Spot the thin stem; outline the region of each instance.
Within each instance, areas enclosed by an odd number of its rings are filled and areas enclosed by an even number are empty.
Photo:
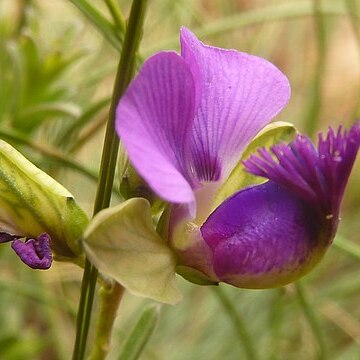
[[[299,282],[294,284],[298,301],[304,314],[304,315],[308,322],[312,330],[318,345],[319,349],[317,358],[320,360],[326,359],[326,347],[322,332],[320,326],[313,310],[311,306],[308,301],[303,285]]]
[[[91,354],[88,360],[100,360],[105,359],[110,349],[111,337],[112,330],[114,322],[116,318],[117,310],[121,301],[122,296],[124,292],[124,288],[120,285],[118,283],[114,283],[110,288],[102,287],[100,291],[100,302],[101,306],[100,310],[98,323],[96,327],[95,337],[94,342],[94,346]]]
[[[116,108],[120,98],[128,85],[134,73],[136,53],[140,42],[147,0],[134,0],[131,8],[128,25],[124,40],[123,47],[117,71],[106,131],[100,167],[100,175],[94,207],[94,215],[110,205],[111,195],[113,184],[117,158],[119,145],[119,140],[115,130],[115,126]],[[73,355],[73,360],[81,360],[84,358],[92,310],[93,300],[98,271],[88,260],[86,260],[78,313],[76,340]]]
[[[69,0],[73,5],[77,7],[92,24],[104,37],[116,50],[120,51],[122,47],[122,34],[116,31],[119,30],[112,24],[94,7],[92,3],[87,0]]]
[[[358,7],[355,0],[345,0],[345,3],[351,23],[354,35],[356,39],[358,50],[360,50],[360,30],[358,16],[359,12]],[[355,101],[355,104],[353,112],[352,110],[351,118],[359,118],[360,112],[360,89],[358,86],[358,92],[357,101]]]
[[[324,21],[324,17],[322,13],[321,4],[320,0],[313,0],[313,7],[316,32],[317,49],[318,55],[311,91],[309,105],[306,116],[305,117],[306,121],[305,125],[307,134],[310,136],[314,135],[320,115],[322,103],[321,101],[322,97],[321,95],[326,62],[326,30]]]
[[[125,33],[125,24],[120,10],[118,6],[114,0],[105,0],[105,2],[112,17],[115,23],[117,28],[120,30],[122,34]]]
[[[81,149],[91,138],[95,136],[100,129],[102,129],[107,122],[107,115],[101,117],[99,117],[85,128],[79,136],[76,141],[71,144],[68,150],[69,153],[74,153]]]
[[[24,145],[40,153],[45,157],[61,165],[72,169],[86,176],[92,180],[98,181],[98,177],[96,173],[89,169],[85,167],[80,163],[72,160],[64,154],[51,147],[46,146],[28,139],[28,138],[21,134],[6,130],[2,129],[0,131],[0,137],[8,141],[13,142],[20,145]]]
[[[292,2],[282,2],[241,12],[230,16],[224,17],[218,20],[212,21],[191,30],[198,36],[203,39],[207,37],[220,35],[233,30],[253,25],[285,20],[289,20],[307,17],[313,15],[314,11],[311,2],[307,1],[298,1]],[[142,50],[142,54],[145,58],[158,51],[166,49],[175,49],[178,45],[178,35],[169,38],[152,44]],[[322,15],[333,16],[342,15],[346,14],[346,10],[338,3],[324,1],[320,9]],[[354,16],[359,19],[359,17],[356,13]]]
[[[131,332],[117,360],[135,360],[139,359],[145,347],[149,341],[157,323],[159,317],[160,311],[160,306],[152,304],[144,308],[142,313],[137,323]]]
[[[346,254],[351,256],[355,259],[359,261],[360,259],[360,246],[344,238],[339,235],[338,234],[333,244],[334,248]]]
[[[258,359],[255,349],[255,347],[253,343],[250,335],[247,330],[246,326],[243,320],[229,298],[225,291],[219,285],[214,291],[221,303],[224,309],[232,323],[240,341],[242,342],[247,359],[254,360]]]

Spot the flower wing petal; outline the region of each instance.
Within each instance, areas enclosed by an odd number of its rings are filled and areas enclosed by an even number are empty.
[[[118,105],[116,119],[116,129],[123,142],[131,161],[139,173],[159,196],[168,201],[178,203],[187,203],[193,201],[192,180],[188,167],[190,157],[189,148],[190,135],[195,111],[195,93],[193,77],[184,60],[174,52],[161,52],[148,59],[144,64],[138,75],[131,84]]]
[[[187,28],[181,28],[181,43],[182,55],[192,72],[195,80],[196,92],[196,100],[199,105],[195,118],[193,134],[191,146],[195,170],[200,181],[215,181],[226,176],[235,164],[244,148],[257,133],[275,116],[279,113],[288,101],[290,94],[290,87],[287,79],[283,73],[273,65],[264,59],[233,50],[227,50],[204,45]]]
[[[306,273],[321,259],[332,239],[329,235],[328,229],[321,220],[318,212],[295,195],[273,182],[263,184],[245,188],[222,203],[209,217],[200,229],[204,239],[213,252],[213,270],[220,280],[243,288],[265,288],[284,285],[297,279]]]

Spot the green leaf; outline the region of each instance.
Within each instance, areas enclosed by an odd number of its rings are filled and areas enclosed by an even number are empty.
[[[277,143],[284,141],[288,142],[292,140],[296,133],[296,129],[292,124],[285,122],[275,122],[266,126],[254,139],[248,146],[242,155],[238,163],[233,170],[228,178],[217,193],[215,200],[215,208],[230,196],[241,189],[250,185],[258,184],[266,181],[265,179],[248,173],[245,170],[242,161],[249,157],[253,153],[255,152],[257,148],[264,147],[268,148]]]
[[[121,50],[124,33],[124,28],[122,32],[118,32],[119,28],[117,28],[106,19],[91,3],[86,0],[70,0],[70,2],[78,8],[84,15],[94,26],[104,37],[108,42],[118,50]]]
[[[120,355],[117,360],[134,360],[139,359],[155,328],[157,321],[159,317],[159,305],[153,305],[153,304],[146,307],[143,311],[140,318],[134,328],[130,334]]]
[[[71,122],[65,129],[63,129],[61,134],[59,134],[56,140],[57,144],[61,145],[62,144],[67,144],[74,140],[84,125],[85,125],[89,122],[102,110],[109,104],[111,99],[108,97],[100,100],[96,102],[83,112],[76,120]]]
[[[152,223],[150,205],[148,201],[142,198],[133,198],[117,206],[103,210],[94,217],[84,234],[84,249],[89,259],[102,273],[113,278],[134,294],[150,298],[164,303],[175,304],[182,298],[176,284],[175,272],[176,260],[175,256],[164,240],[162,240],[155,230]]]
[[[78,118],[81,114],[81,108],[77,105],[72,103],[66,102],[51,102],[47,103],[43,103],[30,106],[25,108],[17,114],[17,115],[12,121],[12,125],[17,128],[21,130],[30,131],[34,129],[46,119],[53,118],[59,116],[63,117]]]
[[[51,246],[55,256],[60,260],[69,260],[80,255],[82,250],[79,239],[88,222],[86,215],[75,202],[70,192],[52,178],[35,166],[16,150],[0,139],[0,231],[27,237],[35,237],[44,232],[48,233],[51,238]]]

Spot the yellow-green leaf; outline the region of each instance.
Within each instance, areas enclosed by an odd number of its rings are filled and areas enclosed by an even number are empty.
[[[253,153],[255,152],[257,148],[263,147],[268,148],[281,141],[291,141],[294,137],[296,133],[296,129],[292,124],[285,122],[275,122],[266,126],[254,139],[248,146],[242,155],[238,163],[233,170],[228,178],[217,193],[215,200],[214,209],[226,199],[241,189],[247,186],[261,183],[267,181],[263,178],[255,176],[246,172],[242,163],[242,161],[249,157]]]
[[[88,222],[87,216],[75,202],[70,192],[48,175],[35,166],[16,150],[5,142],[0,140],[0,231],[27,237],[35,237],[44,232],[48,233],[51,238],[51,246],[55,256],[63,260],[77,257],[83,252],[79,240]]]
[[[103,273],[119,282],[133,294],[150,298],[165,303],[174,304],[181,300],[181,295],[176,283],[175,271],[176,257],[167,244],[158,234],[153,227],[151,216],[151,210],[149,202],[142,198],[133,198],[117,206],[102,211],[96,215],[87,228],[84,235],[84,249],[91,262]]]

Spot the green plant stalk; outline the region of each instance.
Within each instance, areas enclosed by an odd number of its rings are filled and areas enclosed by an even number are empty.
[[[122,38],[123,34],[117,32],[118,29],[105,18],[89,1],[85,0],[69,0],[72,4],[78,8],[84,15],[93,25],[104,37],[109,43],[119,51],[121,50],[122,46]]]
[[[278,356],[279,343],[281,338],[281,332],[282,328],[285,323],[284,318],[284,306],[285,288],[281,287],[273,290],[274,296],[273,300],[271,301],[269,313],[269,329],[271,334],[269,344],[269,355],[268,360],[277,360]]]
[[[11,142],[15,143],[19,145],[24,145],[38,152],[48,159],[49,159],[57,163],[74,170],[88,177],[89,179],[97,181],[98,179],[98,175],[90,169],[86,168],[81,164],[71,159],[67,156],[51,147],[45,146],[41,144],[28,139],[27,137],[21,134],[6,130],[2,129],[0,132],[0,138],[5,140]]]
[[[354,35],[356,39],[358,50],[360,50],[360,29],[359,22],[357,14],[359,14],[358,6],[357,5],[355,0],[345,0],[345,2],[353,31]],[[358,87],[358,93],[357,100],[355,103],[354,109],[352,112],[351,118],[359,118],[360,114],[360,87]]]
[[[360,246],[338,235],[335,240],[333,244],[334,248],[350,256],[359,261],[360,261]]]
[[[107,287],[103,286],[100,290],[100,309],[98,322],[95,333],[94,344],[89,360],[100,360],[105,359],[110,349],[111,339],[112,330],[114,322],[116,318],[117,310],[121,301],[122,296],[124,292],[124,288],[119,284],[114,282],[111,287]]]
[[[115,0],[104,0],[112,17],[117,28],[121,33],[122,34],[124,34],[126,29],[122,14]]]
[[[131,8],[127,30],[125,34],[124,41],[115,81],[114,88],[106,131],[100,167],[100,175],[94,207],[94,215],[110,205],[111,194],[114,178],[119,145],[119,140],[115,130],[115,124],[116,108],[120,98],[125,91],[134,73],[136,53],[141,38],[147,0],[134,0]],[[77,332],[73,355],[73,360],[81,360],[84,358],[91,315],[94,295],[97,278],[97,269],[86,259],[78,312],[77,325]]]
[[[326,63],[326,32],[323,13],[322,15],[322,6],[320,0],[313,0],[313,13],[315,22],[317,39],[316,37],[317,45],[317,50],[318,54],[314,77],[310,93],[310,98],[309,105],[305,119],[305,130],[308,135],[312,137],[316,130],[318,121],[319,121],[322,103],[321,101],[322,97],[322,87]]]
[[[303,286],[300,282],[294,283],[294,286],[296,291],[296,295],[299,302],[301,308],[307,321],[313,332],[315,338],[317,342],[319,349],[317,359],[322,360],[327,359],[326,348],[325,342],[320,326],[313,310],[307,299],[305,291]]]
[[[159,315],[160,309],[159,305],[151,305],[146,307],[140,317],[140,318],[130,334],[117,360],[137,360],[140,356],[149,340],[156,326]]]
[[[257,360],[258,358],[257,353],[256,355],[255,347],[253,343],[250,335],[247,330],[244,322],[224,290],[219,286],[215,288],[214,287],[214,291],[224,309],[232,323],[240,341],[242,342],[247,359],[252,360]]]
[[[75,153],[85,145],[90,139],[96,135],[98,131],[106,125],[108,116],[105,113],[105,115],[97,118],[96,120],[89,124],[89,126],[85,128],[79,136],[76,141],[71,144],[68,150],[68,153]],[[117,191],[118,193],[118,189],[117,187]]]
[[[207,37],[220,35],[229,31],[242,28],[248,26],[270,22],[296,19],[309,16],[314,15],[314,11],[312,1],[303,0],[294,2],[282,2],[245,11],[210,22],[203,26],[192,29],[195,34],[202,39]],[[163,41],[152,44],[142,50],[142,56],[147,57],[158,51],[166,49],[173,49],[177,47],[179,42],[177,35]],[[324,1],[321,7],[321,14],[328,16],[347,15],[345,7],[339,2],[328,2]],[[354,17],[359,18],[358,14],[354,14]]]

